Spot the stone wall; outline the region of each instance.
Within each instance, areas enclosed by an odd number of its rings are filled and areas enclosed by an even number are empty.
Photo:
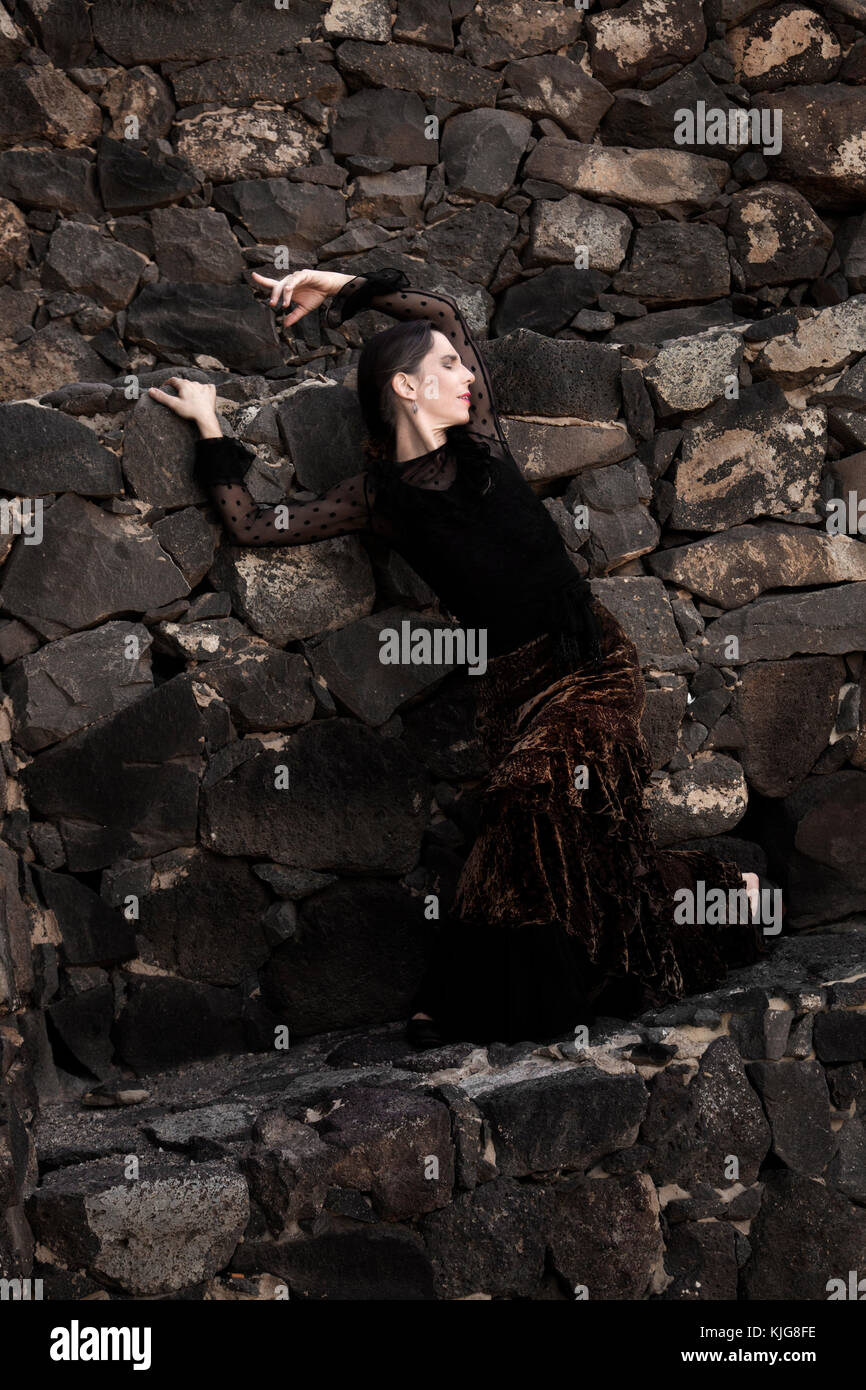
[[[435,1053],[406,1054],[399,1024],[336,1038],[319,1035],[282,1056],[220,1059],[150,1076],[136,1110],[79,1111],[71,1102],[45,1110],[35,1129],[42,1180],[25,1202],[45,1298],[524,1300],[826,1300],[852,1297],[850,1271],[862,1271],[866,1248],[866,992],[862,966],[866,928],[787,938],[771,963],[735,972],[723,989],[627,1024],[601,1019],[585,1037],[546,1046],[457,1044]]]
[[[27,0],[0,9],[0,654],[2,673],[0,872],[0,1208],[8,1212],[0,1256],[12,1268],[29,1248],[23,1201],[38,1175],[29,1127],[38,1111],[123,1077],[272,1047],[276,1027],[295,1039],[402,1019],[437,929],[424,913],[428,894],[448,901],[472,837],[484,760],[472,728],[473,680],[464,670],[380,665],[377,638],[382,627],[442,622],[427,586],[376,539],[349,536],[294,550],[234,547],[192,475],[193,432],[145,394],[177,371],[216,383],[224,429],[259,450],[249,485],[262,503],[323,490],[357,468],[363,428],[352,386],[364,336],[393,322],[371,310],[334,332],[311,314],[282,339],[248,276],[253,269],[402,267],[416,285],[452,292],[484,346],[509,442],[563,533],[576,567],[637,643],[648,689],[644,725],[656,770],[646,801],[660,845],[712,842],[784,887],[789,932],[853,921],[866,907],[863,814],[866,804],[866,552],[856,504],[866,492],[866,3],[822,7],[743,0],[628,0],[623,6],[401,1],[209,4],[206,21],[184,0]]]

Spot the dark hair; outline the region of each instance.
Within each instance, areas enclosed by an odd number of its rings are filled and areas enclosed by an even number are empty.
[[[403,484],[394,456],[398,410],[397,399],[391,384],[394,375],[400,372],[414,375],[434,345],[433,336],[435,326],[430,319],[417,319],[397,324],[372,336],[363,346],[357,365],[357,393],[366,430],[364,450],[369,470],[375,482],[379,501],[391,515],[424,512],[432,503],[425,490]],[[442,502],[470,522],[474,515],[472,504],[491,486],[490,449],[478,436],[470,436],[465,425],[448,426],[448,439],[457,457],[458,473],[464,487],[462,497],[451,490],[437,494],[436,506],[441,509]]]
[[[396,373],[414,374],[433,346],[433,323],[428,319],[418,319],[396,325],[371,337],[363,346],[357,366],[357,388],[362,414],[367,431],[366,450],[370,458],[393,458],[397,413],[396,397],[390,383]]]

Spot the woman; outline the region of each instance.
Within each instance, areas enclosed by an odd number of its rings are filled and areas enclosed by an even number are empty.
[[[464,626],[487,630],[487,672],[476,679],[477,727],[492,766],[481,796],[480,829],[461,876],[452,908],[441,923],[435,956],[415,998],[407,1033],[414,1046],[430,1047],[452,1038],[511,1041],[560,1035],[603,1011],[627,1014],[720,984],[728,965],[750,963],[767,950],[745,900],[754,907],[759,880],[705,851],[656,851],[641,802],[652,764],[639,724],[646,694],[635,646],[577,573],[557,527],[510,454],[493,400],[488,373],[457,304],[447,295],[412,289],[403,271],[389,267],[357,277],[304,268],[277,281],[254,273],[289,326],[333,295],[326,319],[332,328],[369,306],[403,320],[366,343],[357,365],[358,394],[367,429],[368,467],[310,502],[258,507],[243,483],[253,455],[242,445],[221,435],[213,387],[172,377],[177,396],[151,387],[150,396],[197,424],[196,474],[209,488],[231,534],[240,544],[301,544],[366,529],[388,538]],[[674,895],[679,888],[697,892],[699,879],[709,889],[737,890],[740,913],[723,927],[674,923]]]

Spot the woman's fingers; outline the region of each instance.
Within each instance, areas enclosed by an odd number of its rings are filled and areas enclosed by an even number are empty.
[[[178,394],[173,394],[156,387],[148,387],[148,395],[183,418],[196,418],[204,413],[208,413],[215,407],[216,387],[211,383],[201,383],[178,377],[167,378],[164,384],[174,386]]]
[[[306,273],[303,271],[298,271],[287,277],[280,283],[276,301],[272,297],[272,303],[282,301],[282,307],[288,309],[292,302],[293,294],[301,278]]]
[[[183,416],[188,412],[189,406],[181,396],[169,394],[154,387],[148,388],[148,394],[159,403],[165,406],[178,415]]]
[[[172,377],[165,380],[163,386],[175,386],[177,394],[171,394],[162,389],[155,387],[148,388],[149,394],[166,403],[176,402],[183,398],[184,393],[183,388],[187,383],[181,378]]]
[[[274,307],[278,302],[283,281],[260,275],[256,272],[253,272],[253,278],[265,287],[270,288],[271,292],[269,302],[270,306]]]
[[[283,323],[285,327],[289,327],[294,323],[307,314],[309,310],[301,305],[296,305],[284,319]]]
[[[281,291],[284,281],[275,279],[261,275],[257,272],[252,272],[252,277],[265,287],[271,287],[271,292],[269,302],[271,307],[276,306],[279,301]]]
[[[271,291],[269,302],[271,307],[278,307],[282,301],[282,306],[287,308],[291,303],[293,292],[299,282],[308,274],[308,270],[302,269],[286,276],[279,280],[264,276],[257,272],[252,272],[252,277],[265,287],[269,287]]]
[[[179,415],[186,415],[190,408],[190,404],[182,395],[173,395],[154,387],[148,388],[148,394],[154,399]]]
[[[263,275],[257,272],[252,272],[253,279],[271,290],[269,301],[270,307],[279,310],[280,307],[288,311],[283,320],[283,326],[288,328],[310,312],[325,296],[325,292],[316,283],[317,272],[305,267],[278,280]],[[296,295],[297,290],[302,286],[308,286],[309,293],[304,295],[310,302],[300,302]]]

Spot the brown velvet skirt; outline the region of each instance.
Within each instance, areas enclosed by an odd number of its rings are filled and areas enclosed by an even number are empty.
[[[653,764],[639,724],[646,696],[637,650],[614,617],[596,600],[592,600],[602,636],[602,662],[598,672],[583,664],[562,678],[554,673],[551,637],[544,635],[493,659],[477,682],[477,728],[492,766],[482,788],[480,830],[460,877],[452,908],[441,923],[436,951],[412,1008],[433,1015],[445,1036],[477,1041],[543,1039],[563,1034],[603,1012],[625,1017],[719,985],[731,966],[749,964],[768,952],[759,924],[735,920],[720,926],[676,924],[674,914],[676,889],[743,889],[740,868],[708,851],[656,849],[642,800]]]

